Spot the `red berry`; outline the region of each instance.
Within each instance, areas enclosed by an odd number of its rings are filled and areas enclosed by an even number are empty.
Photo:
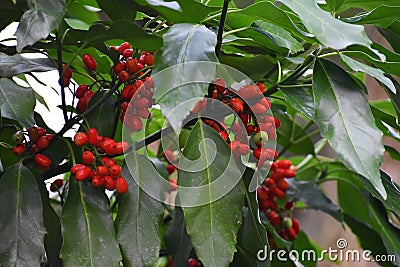
[[[85,167],[85,165],[81,164],[77,164],[73,166],[72,166],[70,171],[71,171],[72,174],[76,174],[77,171],[81,168]]]
[[[93,57],[89,54],[84,54],[82,57],[83,61],[86,66],[90,71],[94,71],[97,67],[97,63]]]
[[[139,116],[134,114],[135,115],[128,116],[130,117],[125,116],[125,118],[124,122],[127,126],[129,128],[135,131],[140,131],[142,129],[143,125],[141,120]]]
[[[41,136],[38,140],[36,144],[36,146],[38,149],[42,149],[47,148],[50,142],[51,137],[50,139],[48,136]]]
[[[138,114],[139,116],[140,117],[144,119],[146,119],[150,118],[151,114],[151,112],[147,109],[149,108],[144,108],[140,109],[136,109],[137,116]]]
[[[115,189],[116,189],[118,193],[122,194],[126,192],[127,192],[128,188],[128,185],[126,181],[123,177],[119,177],[119,178],[115,180]]]
[[[254,114],[258,115],[263,114],[267,111],[267,108],[263,105],[260,103],[256,103],[255,105],[251,106],[251,110]]]
[[[124,71],[121,71],[118,75],[119,80],[123,82],[125,82],[129,80],[129,76],[128,72]]]
[[[168,162],[170,163],[174,161],[175,159],[174,152],[172,150],[168,149],[167,149],[165,150],[164,150],[163,154],[163,158]]]
[[[81,181],[86,179],[89,178],[89,177],[91,173],[91,169],[87,166],[84,166],[80,168],[76,171],[75,176],[76,180]]]
[[[150,105],[150,101],[146,98],[141,98],[134,100],[133,104],[136,109],[148,108]]]
[[[109,174],[109,172],[106,167],[102,166],[98,166],[96,169],[96,175],[103,176],[105,176]]]
[[[223,141],[227,141],[228,137],[228,136],[227,132],[223,131],[219,131],[218,134],[225,140]]]
[[[34,158],[34,159],[36,163],[40,168],[45,169],[49,168],[51,164],[51,160],[46,156],[42,154],[36,154]]]
[[[293,218],[292,221],[292,227],[297,234],[300,232],[300,225],[299,221],[295,218]]]
[[[279,215],[274,211],[272,211],[268,214],[268,218],[272,226],[277,227],[281,223],[281,219]]]
[[[239,113],[239,114],[243,112],[244,108],[243,103],[239,98],[234,98],[230,101],[230,105],[233,110],[237,113]]]
[[[271,178],[267,178],[264,182],[265,186],[269,188],[271,188],[275,185],[275,181]]]
[[[98,139],[98,133],[96,129],[94,128],[90,128],[87,133],[87,136],[88,140],[87,140],[89,144],[94,145],[97,143]]]
[[[113,68],[113,72],[117,75],[122,71],[126,70],[126,63],[124,62],[120,62],[116,64]]]
[[[256,84],[260,91],[263,93],[265,92],[265,84],[263,83],[258,83]]]
[[[104,158],[103,156],[102,161],[106,166],[110,168],[111,167],[117,164],[117,162],[113,159],[105,157]]]
[[[199,267],[200,265],[200,264],[196,259],[190,258],[188,262],[189,263],[189,267]]]
[[[65,77],[69,79],[73,78],[72,77],[72,72],[69,66],[65,71],[64,76]],[[61,65],[63,66],[63,71],[67,65],[65,64]]]
[[[292,201],[287,201],[284,206],[284,207],[286,210],[290,210],[293,209],[294,205],[294,202]]]
[[[289,228],[286,232],[287,234],[287,236],[290,237],[288,238],[292,240],[296,239],[297,235],[296,231],[292,228],[294,227]]]
[[[170,164],[169,163],[166,167],[168,174],[171,174],[175,171],[176,167],[174,165]]]
[[[118,48],[118,52],[119,50],[120,54],[124,54],[123,53],[126,49],[130,49],[131,47],[129,42],[126,42],[122,43]]]
[[[127,58],[126,62],[126,66],[128,69],[129,73],[135,73],[139,71],[138,62],[136,58]]]
[[[109,176],[104,176],[104,186],[106,189],[111,191],[115,189],[115,181]]]
[[[86,134],[82,132],[79,132],[75,134],[74,139],[74,143],[78,146],[84,146],[87,142],[88,138]]]
[[[285,171],[284,169],[284,177],[287,178],[292,178],[296,176],[296,175],[295,171],[294,171],[290,169],[286,169]]]
[[[271,189],[275,195],[278,199],[283,199],[285,196],[286,195],[284,191],[279,188],[276,187]]]
[[[215,82],[215,87],[219,93],[221,93],[225,91],[226,89],[226,84],[224,80],[225,79],[219,78],[217,78]]]
[[[79,85],[75,92],[75,96],[79,99],[83,98],[85,93],[89,90],[87,85],[86,84],[83,84]]]
[[[133,56],[133,49],[126,49],[122,52],[122,56],[126,59]]]
[[[93,153],[90,151],[84,151],[84,153],[82,155],[82,159],[84,162],[85,163],[89,165],[93,163],[95,161],[95,157]]]
[[[18,144],[12,148],[12,151],[15,156],[19,156],[26,151],[26,147],[25,144]]]
[[[118,165],[112,165],[114,166],[110,167],[109,172],[111,176],[116,176],[120,174],[121,172],[121,167]]]
[[[280,127],[280,123],[281,124],[279,119],[275,117],[273,117],[274,121],[275,127],[278,128]]]
[[[257,188],[257,196],[258,200],[264,200],[268,199],[268,192],[266,187],[262,186],[261,186]]]
[[[147,53],[144,59],[144,63],[148,66],[150,66],[154,65],[154,56],[152,54],[148,53],[148,55]]]
[[[116,145],[116,154],[121,154],[125,153],[128,149],[129,148],[129,144],[127,142],[123,141],[122,142],[118,142]]]
[[[167,266],[168,267],[174,267],[174,264],[173,259],[169,259]]]
[[[241,98],[246,99],[248,99],[256,97],[260,95],[261,95],[261,91],[259,89],[256,85],[247,85],[242,87],[238,90],[238,94]]]
[[[52,192],[56,192],[62,187],[64,182],[63,181],[62,179],[57,179],[53,181],[50,187],[50,191]]]
[[[278,168],[285,169],[289,169],[290,167],[291,165],[292,167],[292,162],[289,160],[279,160],[275,162],[275,163],[277,167]]]
[[[98,187],[102,186],[104,184],[104,180],[105,180],[103,176],[95,175],[92,179],[91,183],[92,183],[93,186]]]
[[[279,179],[277,182],[277,188],[278,186],[281,190],[286,191],[289,187],[289,185],[285,179]]]

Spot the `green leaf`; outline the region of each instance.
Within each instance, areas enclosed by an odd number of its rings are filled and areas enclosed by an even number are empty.
[[[209,82],[215,79],[216,66],[208,65],[202,65],[197,61],[218,62],[214,51],[216,43],[216,35],[211,31],[202,25],[184,24],[175,24],[163,35],[164,45],[157,55],[154,70],[154,77],[156,88],[154,94],[156,101],[160,104],[162,113],[168,120],[175,130],[179,129],[184,118],[188,115],[190,110],[194,107],[197,101],[186,102],[185,105],[179,105],[184,102],[199,97],[203,97],[207,92]],[[172,111],[174,111],[174,116],[169,116]],[[179,111],[175,109],[178,105]],[[164,71],[162,70],[175,66]],[[193,64],[184,64],[191,62]]]
[[[226,23],[230,28],[237,29],[250,26],[254,22],[258,20],[262,20],[271,23],[284,29],[292,33],[298,37],[302,39],[308,40],[312,40],[313,35],[309,34],[298,27],[284,11],[276,6],[272,3],[268,1],[261,1],[263,2],[258,2],[243,9],[239,10],[235,10],[227,13]]]
[[[334,12],[335,12],[343,5],[346,0],[326,0],[326,2],[331,10]]]
[[[114,227],[107,198],[100,188],[96,188],[88,181],[78,182],[74,176],[70,176],[69,183],[68,195],[62,210],[62,217],[61,221],[63,240],[64,240],[61,251],[61,257],[65,266],[120,266],[121,255],[116,238]]]
[[[394,93],[396,93],[396,90],[392,82],[389,78],[385,77],[383,71],[379,69],[371,67],[353,59],[342,54],[340,54],[341,58],[346,65],[350,67],[353,71],[359,72],[363,72],[373,77],[384,84]]]
[[[172,4],[176,7],[179,7],[179,10],[170,8],[160,5],[147,5],[150,7],[162,16],[166,20],[175,24],[180,23],[199,23],[209,14],[216,11],[220,10],[220,6],[218,8],[206,6],[198,1],[186,0],[171,1],[169,2],[157,0],[140,0],[136,2],[140,3],[149,2],[147,3],[153,2],[168,3]]]
[[[43,221],[46,232],[44,240],[44,244],[46,251],[46,255],[48,263],[50,267],[55,267],[59,266],[63,263],[60,258],[60,252],[62,244],[61,225],[60,219],[54,210],[50,203],[49,194],[39,170],[34,173],[37,182],[38,188],[40,192],[42,202],[43,212]]]
[[[167,250],[172,256],[174,263],[174,267],[187,267],[188,260],[192,249],[192,244],[189,236],[188,236],[186,228],[184,222],[184,215],[183,210],[179,207],[176,206],[172,224],[169,227],[165,235],[165,241]]]
[[[311,251],[315,251],[315,255],[321,255],[315,246],[310,240],[306,234],[302,231],[297,235],[297,236],[293,243],[295,249],[299,254],[300,255],[304,255],[304,258],[303,256],[299,258],[299,261],[306,267],[315,267],[317,264],[316,260],[313,260]]]
[[[36,103],[35,94],[32,88],[28,88],[22,87],[13,82],[12,80],[3,78],[5,79],[0,79],[0,98],[1,116],[7,118],[14,119],[18,121],[25,127],[30,127],[35,124],[33,117],[33,112]]]
[[[182,11],[180,6],[178,2],[174,1],[153,0],[152,0],[134,0],[141,5],[147,5],[153,7],[162,7],[170,9],[181,12]]]
[[[385,37],[395,52],[400,53],[400,21],[396,21],[389,27],[384,29],[380,28],[378,28],[379,32]]]
[[[364,25],[373,25],[385,28],[389,27],[392,23],[400,18],[400,6],[394,6],[382,5],[369,12],[359,14],[353,17],[341,19],[346,22],[359,24]]]
[[[341,7],[339,11],[342,11],[352,7],[355,8],[359,8],[367,10],[371,10],[383,5],[392,6],[399,6],[399,1],[397,0],[385,0],[381,1],[373,0],[346,0],[342,7]]]
[[[57,27],[59,22],[64,14],[65,0],[36,0],[34,5],[24,13],[20,20],[20,22],[16,33],[17,41],[17,52],[21,52],[24,47],[35,44],[38,41],[42,39],[47,37],[53,29]]]
[[[350,228],[352,232],[356,235],[361,248],[365,250],[370,250],[373,256],[380,255],[384,255],[388,254],[387,250],[386,250],[382,239],[378,233],[363,221],[359,220],[348,214],[344,214],[344,218],[346,223]],[[380,265],[383,266],[392,267],[393,265],[388,262],[380,262]]]
[[[271,40],[275,45],[289,49],[289,53],[295,53],[303,51],[303,46],[287,31],[282,28],[271,23],[260,20],[261,21],[256,21],[251,24],[250,29],[253,29],[258,32],[261,33]]]
[[[0,178],[0,201],[5,204],[0,206],[0,220],[2,223],[0,230],[0,237],[2,241],[0,244],[0,266],[40,266],[41,258],[45,255],[44,243],[45,229],[43,225],[43,212],[40,194],[35,178],[30,170],[20,162],[7,169]]]
[[[316,184],[315,182],[299,181],[292,179],[287,179],[290,186],[287,192],[288,198],[294,201],[301,201],[305,203],[306,207],[324,212],[330,215],[338,221],[341,222],[343,221],[343,216],[340,207],[333,203],[321,190]]]
[[[128,21],[132,21],[135,19],[136,15],[137,5],[134,1],[130,0],[111,0],[113,1],[105,0],[97,0],[97,2],[100,7],[110,18],[114,20],[121,19]]]
[[[232,158],[229,148],[217,132],[199,121],[193,128],[182,154],[186,160],[181,159],[179,167],[179,184],[178,193],[183,206],[186,227],[194,248],[198,257],[202,262],[204,266],[217,267],[221,267],[228,266],[233,259],[234,253],[236,251],[237,233],[242,222],[243,191],[240,185],[233,182],[240,173]],[[190,170],[186,168],[188,161],[196,161],[189,166],[205,166],[200,170]],[[221,182],[227,179],[231,181],[233,187],[232,191],[225,188],[226,184]],[[201,192],[188,194],[182,194],[187,192],[188,188],[193,189],[202,188]],[[213,139],[213,143],[216,147],[210,148],[206,142]],[[227,191],[229,191],[218,199],[212,202],[216,196]],[[214,161],[210,162],[210,153],[215,153]],[[218,184],[211,184],[211,183],[218,180]],[[204,205],[198,204],[206,202]]]
[[[0,77],[11,77],[21,73],[36,72],[42,72],[56,69],[56,67],[53,62],[53,61],[47,58],[40,58],[30,59],[17,54],[10,56],[4,53],[0,53]]]
[[[313,84],[316,123],[318,124],[321,131],[321,135],[328,140],[340,160],[350,169],[362,175],[371,181],[382,197],[386,199],[387,194],[380,178],[379,171],[380,164],[382,163],[384,150],[382,142],[382,134],[376,126],[366,97],[358,88],[358,86],[350,76],[342,69],[332,62],[324,60],[317,60],[314,67]],[[366,147],[366,143],[375,145]]]
[[[352,44],[359,44],[370,48],[371,43],[366,34],[363,27],[359,25],[348,24],[336,19],[329,13],[320,9],[316,2],[313,0],[295,1],[297,0],[282,0],[280,1],[296,13],[309,31],[314,34],[319,41],[325,46],[335,49],[343,49]]]
[[[126,162],[130,162],[128,166],[123,166],[122,175],[128,182],[128,192],[118,196],[119,204],[118,213],[115,222],[118,240],[122,253],[124,266],[131,266],[135,267],[146,266],[154,266],[158,259],[161,240],[160,235],[162,224],[162,219],[163,209],[160,202],[145,192],[145,189],[151,187],[152,193],[156,193],[159,198],[162,190],[158,185],[162,178],[155,169],[150,160],[143,156],[132,153],[127,155]]]
[[[389,154],[392,159],[400,161],[400,152],[399,152],[394,148],[390,146],[385,145],[385,151],[389,153]]]
[[[71,3],[70,3],[64,19],[66,23],[70,26],[75,29],[81,29],[88,30],[90,26],[99,20],[99,14],[95,10],[91,10],[85,5],[87,4],[80,4],[75,1]]]
[[[91,128],[96,128],[99,134],[106,137],[110,137],[112,133],[113,129],[112,125],[114,124],[115,110],[115,102],[114,97],[110,96],[101,104],[95,109],[95,111],[88,115],[86,118]],[[88,104],[89,107],[101,99],[108,91],[98,91],[90,100]]]
[[[264,267],[269,266],[267,260],[263,261],[258,260],[257,257],[259,251],[268,248],[267,234],[267,230],[261,222],[259,214],[258,204],[255,191],[250,193],[247,190],[244,182],[240,182],[244,191],[246,195],[247,205],[244,209],[243,213],[243,217],[244,217],[242,226],[239,232],[237,246],[238,250],[235,254],[232,266],[251,266]],[[255,173],[252,170],[250,177]],[[246,173],[243,175],[246,176]]]
[[[315,106],[314,108],[313,94],[312,90],[309,89],[305,87],[301,87],[303,88],[280,88],[280,90],[283,94],[286,100],[290,105],[307,118],[311,120],[314,120],[314,112]]]
[[[271,70],[274,68],[275,64],[262,55],[252,56],[246,57],[237,55],[233,55],[221,54],[220,57],[220,63],[228,65],[244,73],[250,78],[255,81],[260,80]],[[263,66],[262,68],[259,66]]]

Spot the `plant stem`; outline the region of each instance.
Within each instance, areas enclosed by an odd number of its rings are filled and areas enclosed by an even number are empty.
[[[224,0],[224,2],[221,15],[218,32],[217,37],[217,44],[215,48],[215,54],[219,57],[221,46],[222,46],[223,34],[225,23],[227,13],[230,0]]]
[[[66,106],[66,100],[65,93],[64,80],[65,70],[63,69],[62,50],[62,45],[61,41],[59,37],[59,33],[57,31],[56,35],[57,51],[57,59],[59,78],[59,82],[61,90],[61,100],[62,104],[61,107],[63,112],[64,122],[67,123],[68,121],[67,111]]]

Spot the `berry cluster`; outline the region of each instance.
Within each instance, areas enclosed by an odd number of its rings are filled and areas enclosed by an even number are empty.
[[[74,137],[74,143],[78,146],[84,147],[84,151],[82,154],[82,158],[83,164],[80,163],[75,165],[71,168],[71,173],[75,175],[76,179],[80,181],[88,179],[91,180],[92,185],[96,187],[104,186],[106,189],[111,191],[115,189],[120,193],[124,193],[129,189],[126,180],[121,175],[121,168],[114,159],[108,157],[111,156],[122,154],[128,149],[128,142],[117,142],[111,138],[100,136],[95,128],[90,128],[87,132],[87,134],[80,132],[76,133]]]
[[[244,126],[244,130],[241,126],[240,122],[236,121],[231,125],[229,130],[234,133],[234,140],[230,140],[228,130],[224,122],[225,116],[217,121],[209,119],[203,119],[204,123],[215,129],[224,140],[228,143],[237,162],[241,155],[248,155],[252,149],[253,154],[257,161],[257,166],[262,167],[267,160],[273,160],[277,158],[277,152],[270,148],[264,146],[269,139],[273,140],[277,138],[276,130],[280,125],[280,121],[276,118],[267,114],[271,107],[270,101],[264,97],[265,86],[262,82],[255,85],[246,85],[241,87],[237,91],[231,88],[227,88],[225,81],[219,77],[215,82],[214,88],[212,95],[211,103],[216,99],[230,106]],[[196,113],[205,109],[209,100],[201,100],[196,105],[191,113]],[[251,147],[242,141],[247,141],[248,136],[252,137],[255,147]]]
[[[190,258],[188,261],[188,266],[191,267],[199,267],[201,266],[200,262],[193,258]],[[168,267],[174,267],[174,264],[173,259],[169,259],[167,266]]]
[[[134,57],[134,51],[131,47],[130,43],[124,42],[118,47],[112,47],[120,52],[120,60],[113,68],[114,74],[118,76],[118,79],[125,84],[125,85],[120,95],[121,111],[122,112],[120,118],[124,125],[133,131],[140,131],[143,126],[142,119],[148,119],[151,114],[149,109],[154,103],[153,95],[154,87],[154,81],[150,76],[150,69],[154,62],[154,55],[143,50],[141,53],[139,58]],[[147,68],[149,71],[145,72]]]
[[[34,161],[39,168],[43,170],[48,170],[51,164],[51,160],[45,155],[41,154],[37,152],[48,147],[53,136],[52,134],[47,134],[45,129],[41,127],[34,127],[27,128],[27,132],[17,131],[13,136],[14,141],[17,143],[12,149],[13,153],[17,156],[21,156],[25,152],[28,150],[32,153],[37,153],[34,157]],[[27,134],[29,138],[28,142],[24,135]]]
[[[284,203],[283,207],[279,207],[276,201],[285,199],[289,185],[286,180],[295,177],[296,173],[296,167],[292,164],[290,160],[277,160],[271,164],[271,170],[269,176],[265,179],[264,184],[257,189],[257,197],[259,202],[259,206],[266,216],[271,224],[279,234],[283,238],[287,240],[294,240],[297,236],[300,230],[299,221],[293,217],[293,212],[294,204],[291,200]],[[272,237],[269,236],[272,242]]]

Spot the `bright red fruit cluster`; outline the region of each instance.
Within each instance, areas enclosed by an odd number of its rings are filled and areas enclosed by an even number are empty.
[[[79,132],[74,135],[74,143],[78,146],[84,147],[84,151],[82,154],[82,160],[83,164],[76,164],[71,169],[71,173],[75,175],[76,179],[80,181],[88,179],[91,180],[92,185],[96,187],[104,186],[106,189],[111,191],[115,189],[120,193],[124,193],[129,189],[126,180],[121,175],[121,168],[114,159],[110,158],[109,156],[119,155],[124,153],[128,148],[128,142],[117,142],[111,138],[100,136],[95,128],[90,128],[87,133]]]
[[[13,138],[18,144],[12,148],[13,153],[17,156],[21,156],[25,152],[28,150],[32,153],[35,153],[42,149],[47,148],[53,136],[52,134],[46,134],[46,130],[41,127],[31,127],[27,129],[27,134],[29,138],[29,142],[25,138],[25,132],[19,131],[14,134]],[[51,160],[45,155],[41,154],[37,154],[33,157],[35,162],[38,167],[43,170],[48,170],[51,164]]]
[[[153,98],[154,86],[154,82],[150,75],[151,67],[154,63],[154,55],[143,50],[138,58],[134,56],[134,51],[128,42],[124,42],[118,47],[113,47],[120,52],[120,60],[113,68],[114,74],[118,76],[119,80],[125,84],[120,96],[121,110],[121,114],[120,118],[124,125],[133,131],[140,131],[143,126],[142,119],[148,119],[151,114],[149,109],[155,102]],[[147,68],[149,71],[145,72]]]
[[[215,129],[224,140],[228,142],[235,158],[238,161],[241,155],[249,154],[252,149],[253,154],[257,161],[257,166],[262,167],[267,160],[273,160],[277,158],[277,151],[263,146],[270,139],[277,139],[276,128],[280,127],[280,122],[277,118],[266,114],[271,108],[271,102],[264,97],[265,85],[261,83],[243,86],[237,91],[231,88],[227,88],[225,81],[219,77],[215,82],[215,88],[212,93],[212,100],[206,99],[198,102],[192,111],[193,114],[206,109],[207,101],[213,103],[214,99],[218,100],[230,106],[234,110],[238,117],[244,125],[245,131],[241,126],[240,121],[235,121],[228,129],[234,133],[234,140],[229,140],[229,132],[224,122],[225,116],[218,121],[207,119],[203,119],[204,123]],[[251,147],[243,142],[248,136],[252,137],[254,141],[255,147]]]
[[[257,189],[257,197],[259,202],[259,206],[266,216],[271,224],[279,234],[283,238],[287,240],[294,240],[297,236],[300,230],[299,221],[293,217],[294,202],[288,200],[281,208],[276,201],[285,199],[289,185],[286,180],[295,177],[296,173],[296,167],[292,164],[290,160],[279,160],[272,163],[271,170],[269,176],[265,179],[264,184]],[[270,242],[273,242],[272,238],[269,233]]]

